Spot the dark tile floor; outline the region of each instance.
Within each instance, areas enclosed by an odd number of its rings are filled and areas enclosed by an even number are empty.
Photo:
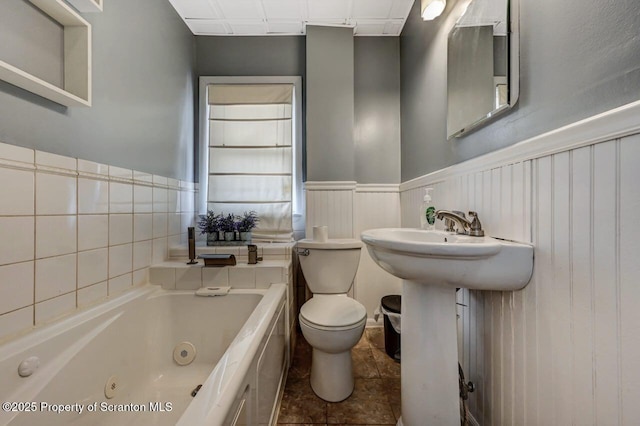
[[[383,328],[366,329],[361,339],[352,351],[355,382],[354,392],[347,400],[337,403],[329,403],[316,396],[311,389],[309,381],[312,349],[299,332],[278,418],[278,425],[395,425],[400,415],[400,365],[387,356],[384,350]]]

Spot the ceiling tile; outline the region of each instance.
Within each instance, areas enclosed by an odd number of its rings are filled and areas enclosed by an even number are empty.
[[[246,22],[242,23],[238,22],[228,22],[232,29],[233,34],[252,35],[263,35],[267,34],[267,28],[265,23],[261,22]]]
[[[346,0],[308,0],[308,6],[309,20],[338,18],[347,19],[349,16],[349,6],[350,2]]]
[[[392,6],[391,11],[389,17],[393,19],[399,19],[406,20],[407,17],[414,3],[414,0],[402,0],[395,0]],[[416,2],[421,0],[415,0]]]
[[[205,19],[215,19],[220,18],[207,0],[169,0],[180,16],[184,19],[192,18]]]
[[[352,18],[358,19],[363,18],[374,18],[384,19],[388,18],[391,9],[394,3],[394,0],[353,0],[353,7]]]
[[[209,34],[214,35],[226,35],[227,33],[224,24],[220,21],[216,21],[196,19],[189,19],[185,21],[187,25],[191,30],[194,34],[205,35]]]
[[[399,35],[415,0],[169,0],[172,5],[194,34],[213,35],[255,35],[306,34],[306,25],[342,26],[357,27],[354,34],[362,36],[375,35],[395,36]]]
[[[387,21],[385,24],[382,34],[386,35],[395,36],[399,36],[403,27],[404,22],[405,21],[402,20],[398,21]]]
[[[262,4],[265,11],[266,17],[269,20],[284,20],[288,19],[297,20],[302,20],[301,2],[298,0],[262,0]]]
[[[304,30],[303,25],[301,21],[289,22],[276,22],[268,21],[267,24],[268,33],[273,34],[303,34]]]
[[[226,19],[233,20],[262,19],[264,18],[261,5],[258,0],[217,0],[218,3]]]

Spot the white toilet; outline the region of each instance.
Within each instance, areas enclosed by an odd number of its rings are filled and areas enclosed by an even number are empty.
[[[301,307],[299,318],[302,333],[313,349],[311,373],[311,386],[315,393],[325,401],[334,402],[342,401],[350,396],[354,387],[352,368],[351,350],[360,339],[364,330],[367,317],[365,307],[347,295],[355,277],[358,268],[362,242],[351,239],[335,239],[322,242],[311,240],[302,240],[297,243],[301,267],[308,286],[314,296]]]

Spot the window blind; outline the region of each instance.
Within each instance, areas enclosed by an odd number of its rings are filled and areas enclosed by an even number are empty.
[[[292,142],[292,110],[293,84],[212,84],[207,87],[207,96],[209,107],[209,162],[207,207],[215,212],[241,214],[246,211],[256,211],[260,219],[258,226],[253,231],[253,238],[258,240],[287,241],[292,240],[292,187],[293,183],[292,168],[293,161]]]

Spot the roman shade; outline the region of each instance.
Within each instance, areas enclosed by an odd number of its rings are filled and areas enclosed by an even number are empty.
[[[261,220],[253,233],[253,239],[275,241],[290,241],[292,237],[292,191],[293,181],[292,112],[293,84],[210,84],[207,88],[209,128],[209,163],[207,207],[217,213],[241,214],[246,211],[256,211]]]

